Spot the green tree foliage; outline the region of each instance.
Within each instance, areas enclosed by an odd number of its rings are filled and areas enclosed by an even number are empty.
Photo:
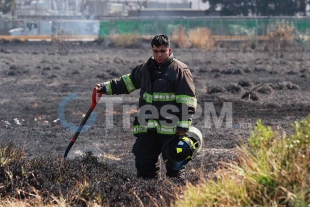
[[[226,16],[233,16],[238,15],[247,16],[251,14],[258,16],[292,16],[298,13],[302,15],[306,15],[306,6],[310,4],[310,0],[202,0],[202,2],[209,2],[211,11],[216,11],[214,10],[221,9],[221,15]]]
[[[1,13],[6,14],[14,11],[16,6],[16,0],[0,0],[0,12],[3,12]]]

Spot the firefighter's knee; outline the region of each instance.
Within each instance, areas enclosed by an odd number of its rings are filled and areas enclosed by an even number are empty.
[[[159,168],[157,165],[158,158],[147,158],[139,157],[137,156],[135,160],[135,164],[137,171],[137,176],[145,179],[152,178],[156,178],[159,170]]]

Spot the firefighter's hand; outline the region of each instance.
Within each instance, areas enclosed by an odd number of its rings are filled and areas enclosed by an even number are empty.
[[[101,92],[102,94],[103,85],[101,84],[96,84],[95,89],[98,91],[96,92]]]
[[[187,131],[183,129],[178,129],[177,131],[177,135],[181,136],[185,136]]]

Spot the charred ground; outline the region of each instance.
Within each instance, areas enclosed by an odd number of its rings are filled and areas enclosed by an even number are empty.
[[[69,159],[65,163],[61,158],[74,132],[65,128],[58,118],[62,108],[67,122],[72,125],[79,125],[91,103],[92,90],[95,84],[119,77],[130,72],[133,67],[150,57],[150,49],[148,45],[130,49],[107,47],[103,44],[93,43],[74,43],[67,45],[68,55],[60,55],[56,45],[43,43],[1,43],[0,48],[1,97],[0,104],[0,139],[2,144],[12,143],[25,152],[25,159],[12,165],[0,168],[3,179],[9,180],[8,170],[13,172],[14,181],[1,190],[1,196],[12,195],[18,197],[27,196],[27,193],[17,193],[17,189],[29,190],[27,186],[34,186],[48,200],[50,194],[67,196],[72,203],[84,205],[86,199],[96,199],[104,205],[123,206],[136,206],[142,202],[146,205],[162,206],[176,199],[173,192],[178,192],[178,184],[165,179],[164,172],[158,181],[143,181],[135,178],[134,158],[130,151],[135,139],[130,128],[124,128],[123,118],[124,113],[131,118],[127,122],[131,123],[136,110],[124,111],[123,105],[136,105],[139,93],[135,92],[129,95],[113,96],[122,98],[122,103],[114,105],[113,128],[107,127],[105,104],[99,103],[94,111],[97,115],[95,122],[87,131],[81,133],[69,154]],[[307,50],[296,50],[292,48],[279,58],[275,54],[258,49],[245,51],[239,49],[238,44],[232,44],[228,47],[218,48],[208,52],[197,49],[174,49],[174,56],[187,64],[191,69],[196,85],[198,104],[202,106],[201,115],[194,120],[194,125],[201,130],[204,136],[203,150],[195,160],[188,165],[187,175],[190,182],[197,183],[200,175],[206,175],[216,169],[220,161],[234,160],[236,156],[235,148],[240,140],[247,140],[257,120],[261,118],[264,123],[289,134],[292,129],[291,123],[310,114],[310,66],[310,61]],[[204,105],[212,103],[219,118],[224,105],[228,103],[232,103],[232,127],[227,127],[225,118],[220,127],[207,127],[207,114],[204,114]],[[62,103],[67,96],[72,98],[63,108]],[[21,171],[21,166],[26,166],[25,173]],[[106,100],[112,97],[102,96]]]

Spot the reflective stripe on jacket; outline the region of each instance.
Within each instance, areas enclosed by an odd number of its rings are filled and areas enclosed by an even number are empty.
[[[134,124],[134,134],[146,133],[149,130],[155,130],[159,133],[168,135],[175,134],[177,128],[181,128],[187,130],[191,124],[191,116],[195,113],[197,102],[195,95],[195,87],[193,81],[192,75],[187,65],[178,60],[171,55],[163,64],[159,65],[156,62],[152,57],[147,61],[135,67],[130,74],[124,75],[121,78],[109,81],[104,83],[106,94],[114,95],[121,94],[128,94],[140,88],[139,106],[140,110]],[[142,107],[153,109],[157,109],[158,113],[158,117],[152,117],[149,110],[143,110],[147,113],[141,113]],[[143,124],[136,120],[141,120],[142,116],[146,116],[146,122]],[[167,107],[166,113],[161,113],[161,109],[164,112]]]

